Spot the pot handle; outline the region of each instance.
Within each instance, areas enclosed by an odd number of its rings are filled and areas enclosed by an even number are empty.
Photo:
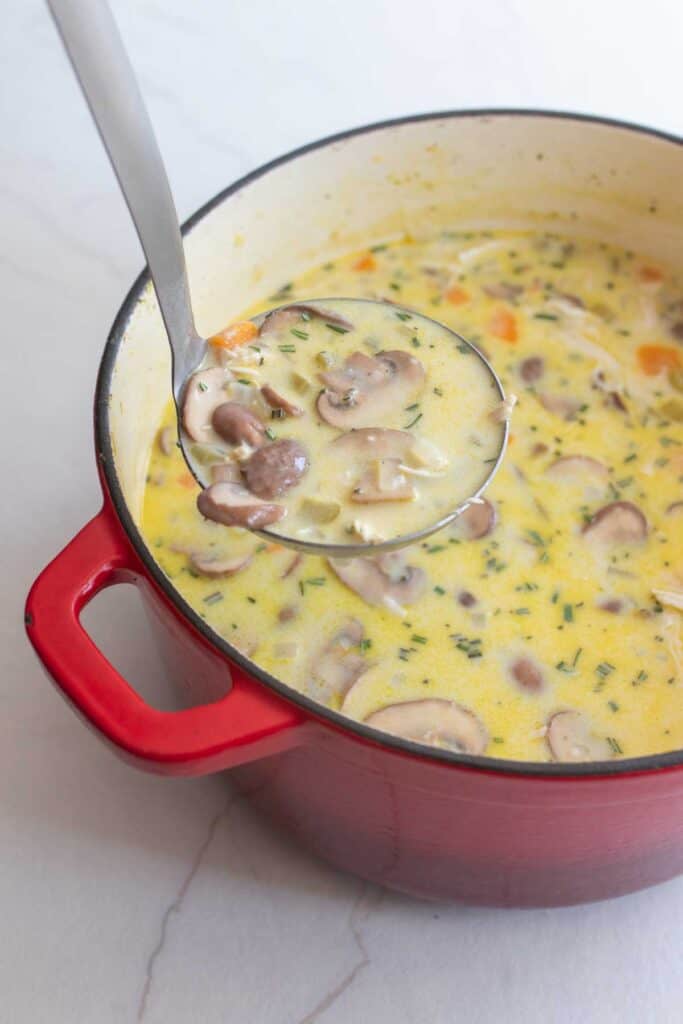
[[[146,704],[105,657],[81,625],[80,613],[84,606],[104,588],[117,583],[139,583],[145,573],[107,504],[42,572],[29,593],[26,608],[26,626],[29,639],[47,671],[69,702],[115,749],[121,757],[147,770],[166,775],[202,775],[276,753],[300,743],[305,716],[295,707],[250,679],[238,666],[231,664],[232,689],[217,702],[179,711],[160,711]],[[208,646],[199,633],[196,642]]]

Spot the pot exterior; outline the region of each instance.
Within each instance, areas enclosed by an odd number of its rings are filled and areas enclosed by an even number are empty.
[[[232,769],[230,775],[251,801],[309,850],[337,867],[378,884],[426,899],[514,907],[566,905],[616,896],[664,881],[683,871],[683,771],[679,769],[605,777],[533,778],[434,762],[380,746],[324,722],[310,720],[292,748]],[[145,586],[143,596],[170,679],[189,704],[221,699],[229,687],[230,661],[217,652],[207,651],[167,599],[152,586]]]

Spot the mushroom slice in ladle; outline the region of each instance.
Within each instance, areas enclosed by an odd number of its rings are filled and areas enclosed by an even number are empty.
[[[224,525],[243,527],[249,529],[257,529],[265,527],[281,520],[287,512],[283,506],[261,500],[240,484],[228,482],[218,482],[201,491],[197,499],[197,506],[201,514],[206,518]]]
[[[195,372],[188,380],[183,398],[182,413],[182,421],[186,432],[195,442],[208,442],[213,436],[212,419],[215,409],[226,401],[225,387],[231,378],[230,374],[222,367],[212,367]]]
[[[266,315],[261,325],[259,332],[261,336],[276,332],[285,329],[301,319],[302,314],[319,319],[348,331],[353,330],[354,324],[341,314],[328,308],[319,306],[313,303],[296,303],[276,309]]]
[[[381,352],[370,358],[359,352],[354,353],[347,359],[343,370],[332,371],[321,376],[326,387],[317,400],[317,409],[322,419],[330,425],[343,429],[367,427],[411,403],[423,389],[425,381],[425,371],[421,363],[409,353],[401,350]]]
[[[363,504],[414,500],[416,493],[402,469],[400,460],[391,458],[385,458],[378,460],[368,468],[353,488],[351,494],[351,501]]]
[[[486,729],[475,714],[458,703],[438,698],[431,698],[388,705],[365,718],[365,724],[408,740],[444,748],[459,753],[481,756],[486,750],[489,740]]]
[[[269,385],[265,385],[261,387],[261,394],[270,407],[277,412],[285,416],[298,417],[302,416],[304,411],[301,407],[291,402]]]

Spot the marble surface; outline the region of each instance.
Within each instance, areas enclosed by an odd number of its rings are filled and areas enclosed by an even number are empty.
[[[38,570],[99,506],[89,413],[95,373],[107,328],[142,258],[112,176],[40,0],[4,0],[0,74],[0,194],[3,361],[0,445],[5,486],[2,505],[0,611],[0,1021],[105,1024],[127,1021],[286,1024],[351,1022],[555,1024],[680,1021],[682,996],[683,880],[609,903],[558,911],[516,912],[424,905],[341,876],[275,834],[231,789],[227,777],[171,782],[137,773],[117,761],[78,721],[49,687],[22,634],[21,611],[25,592]],[[225,3],[220,0],[114,0],[113,5],[148,99],[183,217],[232,179],[286,149],[347,126],[407,112],[460,106],[523,105],[594,111],[681,132],[680,73],[681,6],[673,0],[651,0],[646,6],[594,0],[562,5],[535,0],[479,0],[478,4],[370,0]],[[163,678],[131,594],[120,588],[93,604],[86,622],[100,643],[148,695],[163,691]]]

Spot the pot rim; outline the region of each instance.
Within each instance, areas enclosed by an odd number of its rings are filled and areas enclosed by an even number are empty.
[[[140,296],[150,279],[146,266],[134,281],[117,314],[107,337],[98,372],[95,395],[94,414],[96,453],[106,497],[111,501],[117,517],[148,575],[166,598],[209,643],[256,680],[313,717],[360,740],[426,761],[500,775],[542,778],[595,778],[649,773],[683,766],[683,749],[675,751],[613,761],[576,764],[516,761],[480,755],[466,755],[429,747],[416,742],[380,732],[322,705],[294,689],[253,663],[212,629],[177,592],[154,559],[128,509],[117,474],[110,432],[108,395],[121,341]],[[573,121],[633,132],[683,146],[683,137],[658,129],[599,115],[531,108],[473,108],[412,114],[350,128],[296,148],[247,173],[211,198],[183,223],[181,230],[184,237],[220,203],[276,168],[311,152],[357,136],[407,124],[431,121],[491,117],[526,117]]]

